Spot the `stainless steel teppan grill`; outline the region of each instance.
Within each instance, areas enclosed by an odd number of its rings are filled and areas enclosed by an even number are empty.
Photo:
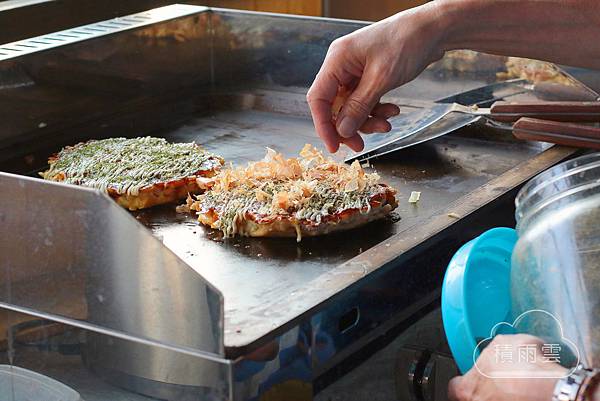
[[[64,146],[92,138],[152,135],[175,141],[194,141],[236,164],[262,158],[266,145],[291,157],[306,143],[318,145],[304,96],[332,40],[365,25],[358,22],[226,10],[186,5],[173,5],[142,13],[0,46],[0,188],[0,220],[2,228],[0,307],[10,312],[4,320],[8,327],[18,320],[41,319],[80,329],[80,353],[65,360],[51,352],[36,354],[9,341],[9,360],[79,387],[87,400],[102,400],[92,388],[117,385],[104,392],[112,399],[224,400],[285,399],[288,393],[307,400],[338,376],[339,367],[349,365],[357,353],[436,306],[445,266],[455,248],[492,225],[512,225],[512,199],[517,188],[532,176],[573,154],[573,149],[517,142],[508,134],[483,126],[468,127],[457,133],[371,162],[374,170],[399,191],[399,207],[394,217],[353,231],[321,238],[306,238],[300,244],[284,239],[227,239],[198,225],[193,216],[177,213],[171,205],[128,214],[99,191],[39,180],[35,174],[45,167],[47,157]],[[497,82],[496,73],[504,68],[503,59],[483,55],[475,62],[462,61],[459,69],[446,58],[423,73],[418,79],[387,96],[408,112],[459,93]],[[522,80],[489,87],[479,104],[500,99],[552,98],[552,91],[540,91]],[[573,80],[568,91],[573,101],[590,95],[589,91]],[[406,202],[412,190],[422,192],[418,205]]]

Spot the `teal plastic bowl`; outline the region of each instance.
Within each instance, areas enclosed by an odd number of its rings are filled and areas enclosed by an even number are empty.
[[[444,278],[442,290],[442,315],[444,328],[451,351],[461,372],[465,373],[472,367],[478,355],[476,350],[479,343],[493,336],[492,329],[500,322],[510,322],[511,312],[510,283],[510,260],[517,238],[516,230],[509,228],[495,228],[489,230],[462,246],[453,257],[449,264]]]

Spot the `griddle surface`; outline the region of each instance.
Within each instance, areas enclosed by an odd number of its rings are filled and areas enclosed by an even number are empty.
[[[374,168],[386,182],[398,189],[399,206],[393,217],[373,223],[362,228],[321,238],[304,238],[300,244],[291,239],[234,238],[224,240],[219,232],[200,226],[192,215],[176,213],[172,205],[136,212],[137,219],[148,227],[172,250],[219,289],[223,293],[225,301],[225,347],[230,348],[243,347],[306,311],[312,300],[307,300],[303,294],[307,288],[337,286],[336,274],[348,274],[347,267],[340,265],[395,234],[411,236],[411,228],[446,209],[451,203],[541,151],[541,149],[516,142],[474,139],[472,135],[449,135],[433,142],[410,148],[372,162]],[[220,112],[191,120],[185,125],[163,134],[169,141],[195,141],[237,165],[262,158],[268,146],[288,156],[294,156],[306,142],[322,147],[309,118],[251,110]],[[407,200],[412,190],[423,192],[419,204],[409,204]],[[356,279],[367,273],[358,270]]]

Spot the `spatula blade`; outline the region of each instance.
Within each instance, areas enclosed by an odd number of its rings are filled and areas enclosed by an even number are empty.
[[[435,123],[415,134],[399,140],[380,148],[375,152],[363,155],[357,159],[364,161],[374,158],[431,140],[445,135],[465,126],[475,123],[483,117],[460,113],[450,113]],[[351,157],[347,157],[346,161],[355,159]]]
[[[398,127],[385,134],[374,134],[364,135],[363,138],[365,145],[363,151],[355,153],[345,159],[346,162],[352,161],[356,159],[363,159],[363,156],[374,152],[381,148],[398,142],[402,140],[410,140],[411,137],[428,127],[436,123],[452,110],[452,104],[436,104],[430,107],[400,115],[389,120],[393,127]]]
[[[364,160],[372,158],[378,155],[421,143],[434,138],[450,133],[453,129],[457,129],[476,121],[479,117],[466,115],[458,113],[451,113],[454,103],[466,105],[479,105],[490,104],[507,96],[528,92],[528,88],[523,86],[528,82],[522,79],[509,80],[511,81],[498,82],[453,95],[437,101],[434,106],[421,110],[402,115],[390,120],[394,128],[390,133],[367,135],[363,136],[365,147],[363,151],[352,154],[344,159],[347,163],[356,159]],[[458,115],[452,117],[440,127],[437,127],[439,119],[448,119],[447,115]]]

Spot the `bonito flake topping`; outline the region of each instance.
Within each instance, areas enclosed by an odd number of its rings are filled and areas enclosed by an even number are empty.
[[[344,213],[352,210],[365,214],[370,213],[374,198],[379,200],[374,203],[378,206],[390,197],[395,208],[394,190],[380,182],[380,177],[374,173],[366,174],[358,161],[348,165],[326,158],[321,152],[311,145],[305,145],[298,158],[286,158],[269,147],[263,160],[249,163],[246,167],[233,168],[221,171],[214,179],[211,190],[194,198],[188,198],[189,209],[199,212],[200,221],[224,232],[225,236],[232,236],[236,234],[253,235],[239,229],[244,222],[250,220],[258,225],[265,225],[284,220],[296,226],[296,230],[299,240],[301,231],[307,226],[314,226],[337,219]]]

